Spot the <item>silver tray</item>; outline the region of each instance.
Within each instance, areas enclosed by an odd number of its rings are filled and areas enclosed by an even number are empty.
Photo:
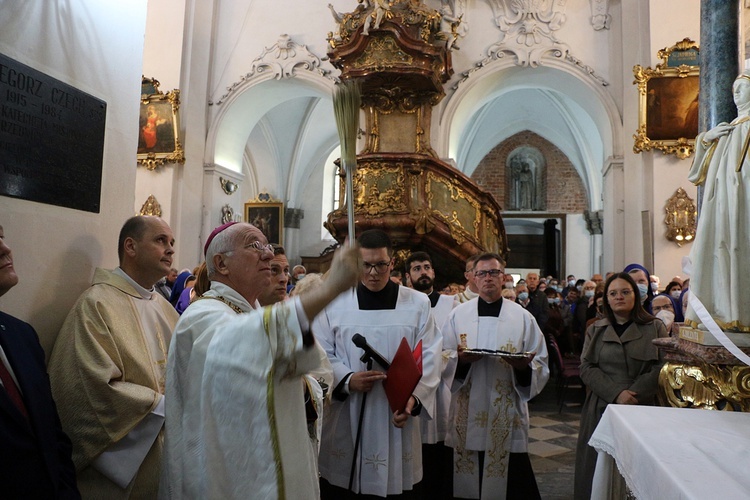
[[[512,353],[507,351],[499,350],[477,349],[466,349],[462,352],[469,354],[503,358],[508,359],[521,359],[530,357],[532,353],[530,352],[526,352]]]

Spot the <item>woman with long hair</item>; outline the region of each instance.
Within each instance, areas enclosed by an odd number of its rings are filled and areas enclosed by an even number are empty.
[[[576,455],[574,498],[579,499],[589,499],[597,456],[597,451],[587,444],[609,403],[654,405],[658,384],[658,375],[664,360],[651,340],[668,336],[663,322],[645,311],[641,303],[638,287],[631,274],[624,272],[610,276],[605,285],[603,308],[604,317],[591,325],[587,330],[581,359],[580,374],[582,380],[589,390],[582,410]]]

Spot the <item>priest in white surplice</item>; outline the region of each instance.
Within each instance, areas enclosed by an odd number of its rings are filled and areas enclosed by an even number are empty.
[[[421,445],[419,419],[413,417],[420,411],[430,418],[434,415],[435,393],[440,377],[442,338],[437,334],[430,308],[430,302],[426,295],[394,283],[389,279],[393,265],[391,243],[388,235],[379,230],[367,230],[358,239],[363,262],[360,283],[356,290],[342,294],[317,317],[313,325],[313,331],[328,355],[334,370],[333,401],[324,414],[320,455],[321,497],[334,499],[347,498],[362,398],[366,394],[362,434],[356,458],[356,467],[351,490],[356,494],[380,496],[410,494],[422,477]],[[412,350],[422,340],[423,374],[404,412],[391,412],[382,383],[384,375],[376,364],[370,372],[360,358],[364,352],[351,341],[356,333],[365,337],[368,343],[388,361],[392,360],[401,341],[405,337]]]
[[[473,271],[480,296],[458,306],[452,311],[444,328],[445,348],[458,351],[459,364],[454,381],[451,408],[451,424],[445,444],[454,447],[454,496],[460,498],[517,498],[532,499],[540,497],[528,456],[528,438],[529,420],[527,402],[541,391],[548,379],[547,351],[543,335],[533,316],[519,305],[501,297],[504,262],[501,256],[489,253],[479,256]],[[487,354],[471,354],[462,351],[468,348],[531,354],[517,359],[501,358]]]
[[[273,250],[262,233],[249,223],[230,223],[219,227],[209,236],[205,249],[211,289],[189,306],[178,322],[169,354],[169,367],[167,376],[166,441],[160,497],[164,498],[281,499],[313,499],[319,496],[312,447],[304,445],[308,440],[304,403],[302,375],[319,365],[319,358],[309,326],[310,320],[337,295],[356,283],[358,249],[348,249],[336,254],[327,280],[320,286],[296,298],[265,308],[259,308],[257,296],[270,282]]]

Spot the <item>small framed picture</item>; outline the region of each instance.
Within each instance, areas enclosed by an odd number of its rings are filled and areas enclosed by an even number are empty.
[[[269,243],[283,245],[283,230],[284,210],[283,203],[277,200],[271,200],[270,197],[264,202],[260,195],[255,200],[245,203],[244,208],[245,221],[257,227],[266,237]]]
[[[636,65],[633,69],[639,93],[639,127],[635,136],[634,152],[638,153],[655,149],[661,150],[664,154],[673,154],[682,159],[689,157],[693,153],[695,138],[698,133],[699,85],[699,49],[695,43],[686,38],[674,46],[660,50],[658,54],[663,62],[657,65],[655,69],[646,68]]]
[[[137,158],[137,163],[143,165],[152,170],[166,163],[185,163],[184,152],[180,142],[179,131],[179,90],[175,90],[165,93],[159,91],[159,82],[153,79],[144,78],[142,80],[142,88],[140,112]]]

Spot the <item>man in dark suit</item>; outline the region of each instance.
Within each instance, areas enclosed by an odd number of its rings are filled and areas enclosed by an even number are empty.
[[[0,496],[11,499],[20,498],[73,499],[81,498],[76,486],[75,472],[71,456],[71,443],[62,430],[46,370],[44,353],[33,326],[0,311]],[[0,225],[0,297],[17,284],[18,278],[13,267],[11,252],[5,241],[3,229]]]
[[[533,315],[537,322],[540,329],[543,331],[547,323],[549,315],[549,306],[545,293],[538,288],[540,281],[538,273],[529,272],[526,277],[526,285],[528,289],[529,306],[523,306]]]

